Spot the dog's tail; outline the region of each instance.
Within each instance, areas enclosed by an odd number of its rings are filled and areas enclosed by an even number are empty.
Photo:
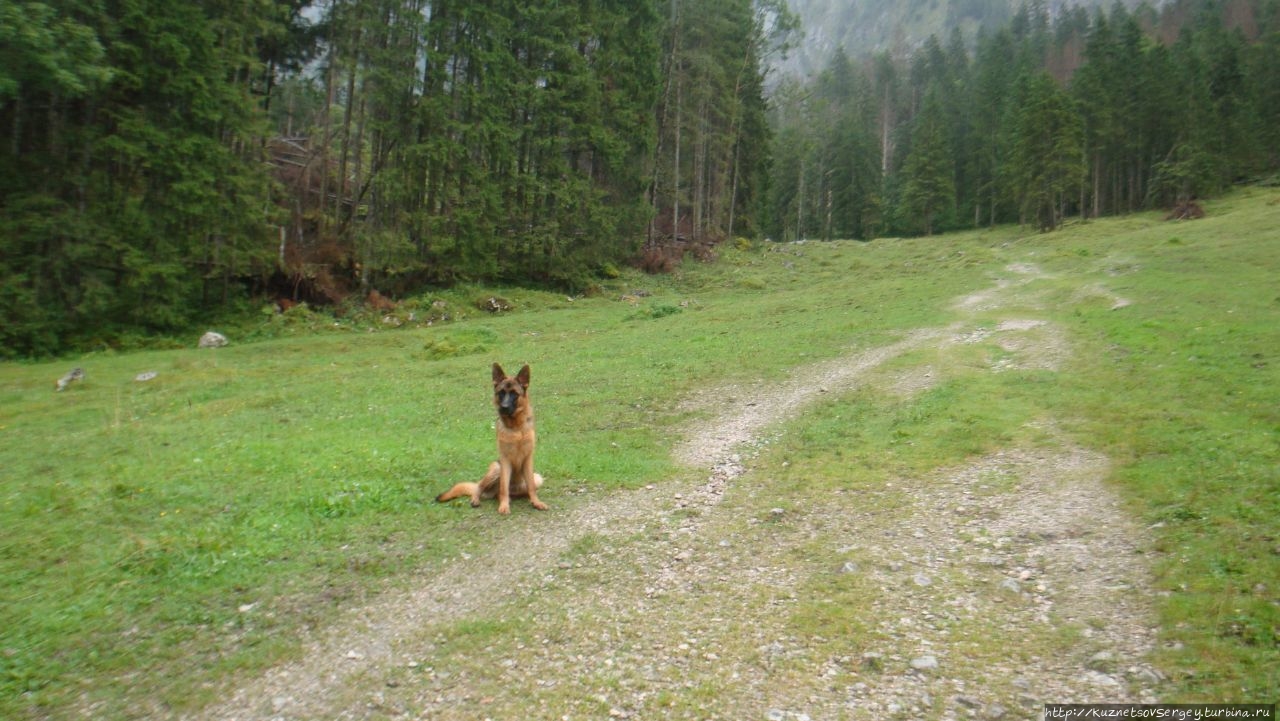
[[[471,497],[475,491],[477,484],[465,482],[457,484],[447,491],[437,496],[435,500],[442,503],[447,502],[460,497]]]

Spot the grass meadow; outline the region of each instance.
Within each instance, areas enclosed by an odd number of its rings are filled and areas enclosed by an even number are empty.
[[[517,289],[464,289],[421,300],[424,306],[470,308],[471,296],[500,292],[515,308],[498,316],[479,312],[428,327],[306,321],[281,334],[279,316],[261,316],[226,348],[97,353],[50,362],[0,364],[0,718],[67,718],[94,707],[100,718],[127,718],[130,700],[145,697],[178,710],[206,704],[218,682],[286,659],[342,608],[429,574],[450,558],[485,545],[499,519],[493,511],[431,502],[449,484],[478,477],[494,454],[488,366],[530,364],[539,431],[539,465],[553,510],[686,473],[668,457],[680,427],[699,413],[681,402],[700,389],[780,378],[792,367],[895,341],[913,329],[953,323],[952,299],[992,285],[1014,263],[1033,263],[1047,275],[1034,282],[1039,303],[1019,312],[1066,328],[1072,351],[1061,369],[990,373],[978,360],[910,403],[872,389],[812,410],[760,464],[806,477],[796,494],[944,466],[1007,444],[1033,419],[1051,416],[1075,442],[1112,458],[1112,483],[1151,534],[1161,641],[1155,662],[1170,676],[1167,701],[1274,701],[1280,675],[1280,189],[1245,189],[1207,205],[1205,220],[1168,224],[1155,213],[1076,224],[1049,235],[1012,227],[926,238],[725,248],[716,263],[687,263],[671,277],[624,273],[591,298]],[[53,382],[77,365],[86,379],[57,394]]]

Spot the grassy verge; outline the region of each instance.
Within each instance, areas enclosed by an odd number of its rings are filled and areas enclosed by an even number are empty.
[[[1159,659],[1175,673],[1180,696],[1191,700],[1273,699],[1280,682],[1280,450],[1280,295],[1273,272],[1280,264],[1280,198],[1273,192],[1249,191],[1212,206],[1215,212],[1201,224],[1152,224],[1109,237],[1092,231],[1068,236],[1046,264],[1065,273],[1057,296],[1077,299],[1063,316],[1082,348],[1055,409],[1077,420],[1077,434],[1116,459],[1115,482],[1133,502],[1134,512],[1150,525],[1155,536],[1164,643]],[[1080,266],[1134,304],[1113,310],[1114,301],[1085,294],[1064,279],[1067,272]]]
[[[68,362],[0,366],[0,718],[60,718],[77,704],[120,710],[139,697],[181,709],[201,704],[203,681],[268,665],[297,652],[299,637],[366,595],[413,577],[485,540],[496,514],[429,502],[438,490],[481,473],[493,453],[487,366],[531,362],[540,436],[539,462],[552,506],[585,502],[594,493],[657,482],[673,473],[667,451],[689,413],[679,402],[695,389],[779,377],[795,365],[893,341],[909,330],[954,321],[949,300],[1007,276],[1007,264],[1033,262],[1052,275],[1038,282],[1044,305],[1033,312],[1068,329],[1074,353],[1061,372],[979,373],[988,344],[958,355],[951,381],[906,404],[884,394],[849,404],[823,405],[775,456],[819,488],[847,483],[849,471],[869,484],[905,469],[931,469],[1009,442],[1020,421],[1051,413],[1082,444],[1115,458],[1115,482],[1157,538],[1163,664],[1172,669],[1178,699],[1254,700],[1279,688],[1280,488],[1276,448],[1280,425],[1280,301],[1271,270],[1280,266],[1280,205],[1274,191],[1246,191],[1209,207],[1209,219],[1172,225],[1144,216],[1079,225],[1051,235],[1026,235],[1012,228],[919,240],[790,245],[725,253],[717,264],[689,266],[672,278],[623,276],[600,297],[569,300],[500,289],[517,310],[428,327],[353,326],[206,351],[191,349],[91,355]],[[73,365],[85,368],[86,380],[56,394],[52,383]]]

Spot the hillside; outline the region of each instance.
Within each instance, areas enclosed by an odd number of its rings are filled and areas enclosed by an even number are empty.
[[[1191,200],[1219,195],[1239,182],[1272,177],[1279,166],[1280,97],[1273,91],[1280,68],[1280,16],[1274,5],[1252,0],[1225,2],[1189,1],[1131,13],[1118,5],[1090,12],[1080,7],[1057,18],[1021,10],[1005,28],[965,40],[932,36],[912,52],[858,59],[838,54],[828,68],[806,82],[779,85],[771,104],[776,145],[789,151],[777,155],[770,171],[768,237],[783,240],[917,235],[1011,222],[1052,229],[1068,218],[1094,218],[1156,208],[1192,212]]]
[[[852,58],[883,51],[904,55],[920,47],[930,35],[937,35],[944,43],[954,29],[959,29],[970,44],[980,29],[993,30],[1007,25],[1024,3],[1019,0],[909,0],[905,3],[886,0],[787,0],[791,9],[800,19],[803,38],[789,55],[774,68],[780,76],[807,77],[822,70],[836,51],[842,48]],[[1043,3],[1053,17],[1067,5],[1090,7],[1100,4],[1109,7],[1114,3],[1098,0],[1085,0],[1069,3],[1054,0]],[[1126,0],[1125,6],[1137,5],[1131,0]]]
[[[1069,225],[1049,235],[1008,226],[929,238],[728,247],[715,263],[691,263],[669,278],[626,273],[592,298],[499,289],[514,310],[426,327],[314,327],[309,335],[207,350],[88,354],[74,361],[85,377],[60,393],[52,385],[73,363],[0,363],[0,717],[8,719],[241,718],[749,718],[1024,717],[1048,701],[1232,701],[1266,699],[1280,684],[1277,656],[1280,513],[1274,437],[1280,425],[1280,308],[1272,283],[1280,252],[1280,191],[1254,187],[1205,204],[1206,219],[1171,224],[1155,213]],[[530,363],[547,513],[514,501],[511,516],[431,499],[454,482],[476,479],[494,452],[489,365]]]

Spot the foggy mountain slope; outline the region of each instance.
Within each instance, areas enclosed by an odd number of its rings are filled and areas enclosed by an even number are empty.
[[[789,7],[800,18],[802,39],[775,68],[776,75],[805,77],[821,71],[832,55],[842,46],[851,58],[882,51],[905,52],[920,46],[932,33],[945,43],[953,28],[959,27],[967,43],[971,43],[979,28],[996,29],[1008,23],[1024,3],[1016,0],[788,0]],[[1058,0],[1041,0],[1052,18],[1071,5],[1096,6],[1105,0],[1085,0],[1069,3]],[[1126,0],[1125,5],[1137,4]]]

